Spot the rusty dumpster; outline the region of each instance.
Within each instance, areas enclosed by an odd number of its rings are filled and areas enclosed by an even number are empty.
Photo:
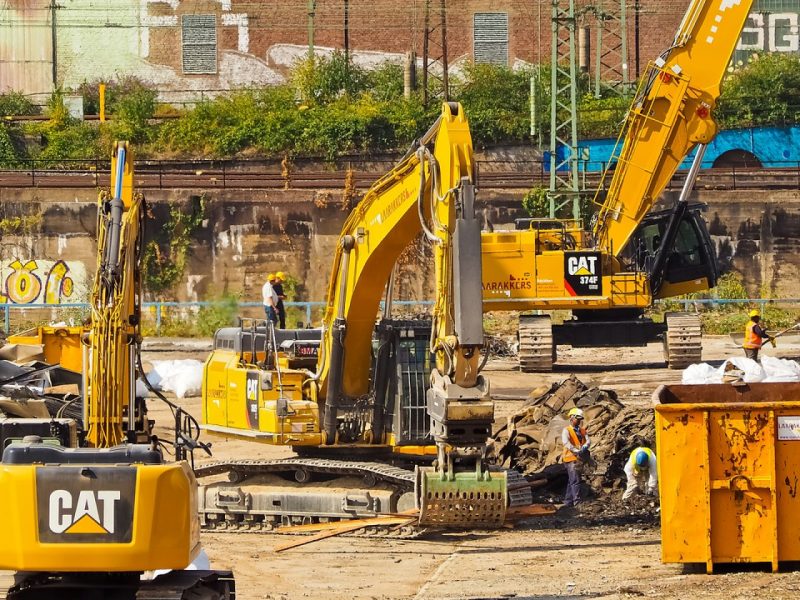
[[[666,563],[704,563],[709,574],[716,563],[769,563],[775,572],[780,562],[800,560],[800,418],[800,383],[755,383],[734,385],[722,384],[661,386],[654,393],[657,456],[661,509],[662,561]]]

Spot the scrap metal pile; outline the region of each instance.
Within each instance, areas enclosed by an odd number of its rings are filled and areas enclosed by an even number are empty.
[[[41,347],[23,347],[13,344],[9,344],[0,349],[0,417],[11,418],[55,419],[60,418],[77,420],[82,418],[82,407],[80,393],[81,375],[57,364],[49,364],[42,361],[43,357]]]
[[[626,407],[618,400],[616,392],[595,387],[590,388],[573,375],[559,383],[534,390],[520,409],[508,418],[507,423],[495,431],[491,455],[496,465],[519,470],[537,487],[563,485],[565,470],[560,461],[562,451],[561,434],[567,424],[566,414],[573,407],[581,408],[585,415],[585,425],[591,440],[591,454],[596,464],[584,470],[584,480],[597,492],[618,488],[624,484],[624,465],[631,451],[640,444],[654,447],[654,415],[651,409]]]

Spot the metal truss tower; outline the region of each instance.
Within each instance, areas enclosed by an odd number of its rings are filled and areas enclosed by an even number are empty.
[[[572,202],[573,219],[580,219],[580,184],[578,166],[577,103],[577,68],[575,0],[551,0],[552,9],[551,74],[550,176],[549,195],[549,206],[550,218],[554,218],[562,208]]]

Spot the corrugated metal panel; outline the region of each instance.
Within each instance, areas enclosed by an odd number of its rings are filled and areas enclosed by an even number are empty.
[[[183,72],[187,74],[215,74],[217,70],[217,44],[216,21],[215,15],[182,15],[182,64]]]
[[[475,13],[473,24],[473,55],[475,63],[490,63],[508,65],[508,13]]]
[[[13,6],[21,3],[0,3],[0,93],[11,90],[23,92],[27,94],[49,94],[52,90],[52,34],[49,16],[49,0],[30,0],[21,6]]]

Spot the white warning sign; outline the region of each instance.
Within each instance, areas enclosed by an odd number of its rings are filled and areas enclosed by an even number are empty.
[[[796,440],[800,441],[800,416],[779,416],[777,420],[778,422],[778,440],[786,441],[791,440]]]

